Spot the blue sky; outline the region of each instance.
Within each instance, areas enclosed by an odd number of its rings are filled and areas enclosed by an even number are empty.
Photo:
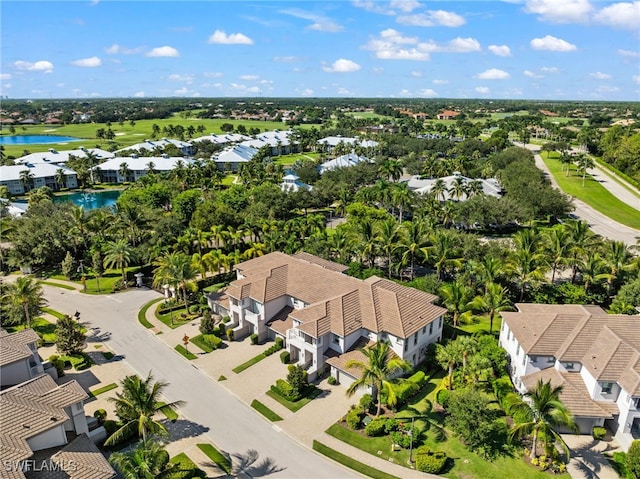
[[[327,97],[466,98],[640,101],[640,1],[549,0],[441,1],[396,0],[254,1],[47,1],[1,0],[1,31],[0,94],[13,98],[165,97]]]

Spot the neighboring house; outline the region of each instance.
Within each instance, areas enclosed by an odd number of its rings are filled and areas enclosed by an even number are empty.
[[[437,114],[436,117],[439,120],[452,120],[456,118],[456,117],[460,115],[460,112],[449,110],[444,110]]]
[[[287,192],[296,192],[302,190],[311,190],[312,186],[306,184],[299,180],[299,177],[294,173],[289,173],[283,177],[283,181],[280,185],[281,190]]]
[[[63,170],[65,179],[65,186],[68,188],[78,188],[77,173],[73,170],[63,165],[59,165],[46,163],[26,163],[28,164],[0,166],[0,185],[6,185],[12,195],[21,195],[33,189],[46,186],[55,191],[59,190],[61,186],[58,182],[57,178],[58,170]],[[21,176],[21,172],[26,170],[29,171],[32,183],[25,185]]]
[[[218,293],[209,298],[213,311],[231,317],[228,326],[234,330],[234,337],[241,338],[250,334],[257,334],[260,339],[282,337],[291,356],[291,361],[305,367],[311,380],[330,366],[332,375],[346,386],[358,377],[358,371],[345,368],[346,361],[360,356],[357,348],[371,342],[388,341],[394,353],[415,366],[424,359],[426,346],[441,339],[444,315],[446,310],[433,304],[437,297],[375,276],[362,280],[343,274],[347,267],[306,253],[291,255],[275,252],[236,265],[237,277],[222,294]]]
[[[150,173],[149,166],[153,162],[153,171],[157,173],[171,171],[181,165],[185,168],[195,163],[195,160],[178,157],[173,157],[163,154],[162,156],[156,157],[140,157],[136,156],[124,157],[114,157],[97,166],[100,172],[103,182],[110,183],[122,183],[128,181],[136,181]],[[125,179],[121,173],[123,163],[127,164],[127,176]]]
[[[225,134],[215,135],[213,134],[200,137],[190,140],[194,143],[205,141],[210,141],[211,143],[223,145],[235,143],[239,143],[243,141],[251,140],[251,137],[245,135],[234,133],[227,133]]]
[[[23,203],[11,202],[7,199],[3,198],[0,198],[0,217],[5,213],[11,216],[15,217],[19,217],[23,215],[27,211],[28,207],[28,203]]]
[[[255,139],[251,139],[240,143],[240,145],[250,147],[258,150],[264,147],[269,147],[269,156],[276,156],[298,152],[299,150],[298,144],[289,137],[293,134],[292,130],[281,131],[279,130],[272,131],[261,133],[255,136]]]
[[[349,153],[323,163],[320,165],[319,170],[320,174],[323,174],[324,172],[340,168],[345,168],[354,166],[359,163],[363,162],[368,163],[372,162],[368,157],[360,156],[354,153]]]
[[[445,201],[451,199],[463,201],[469,198],[466,193],[458,198],[454,198],[451,194],[452,187],[461,180],[465,187],[469,187],[475,180],[481,183],[482,194],[489,196],[493,196],[498,198],[502,196],[503,190],[497,179],[493,178],[483,179],[474,179],[463,176],[457,171],[452,175],[440,178],[429,178],[423,179],[418,175],[412,176],[407,182],[407,188],[420,194],[426,194],[430,192],[438,180],[442,180],[444,184],[445,189],[438,199]]]
[[[331,153],[340,144],[348,145],[354,148],[357,146],[364,148],[373,148],[378,146],[378,142],[371,140],[361,139],[353,137],[331,136],[317,140],[317,143],[323,152]]]
[[[41,375],[45,372],[42,361],[38,353],[38,349],[37,344],[40,338],[33,329],[26,329],[10,334],[5,329],[0,329],[0,388],[4,388],[15,385]]]
[[[14,160],[14,164],[25,164],[29,163],[33,164],[44,163],[55,164],[57,165],[66,163],[70,157],[84,158],[87,157],[87,153],[91,153],[100,161],[115,157],[115,154],[102,149],[79,147],[78,149],[59,151],[51,148],[46,152],[32,153]]]
[[[517,390],[522,393],[534,388],[539,379],[564,386],[560,397],[575,417],[582,433],[589,434],[594,426],[606,426],[625,451],[634,439],[640,439],[640,317],[608,314],[598,306],[588,305],[565,305],[517,304],[518,312],[501,312],[503,319],[499,342],[509,355],[511,376]]]
[[[169,145],[174,145],[184,156],[190,156],[194,153],[194,148],[192,144],[184,141],[164,138],[158,140],[144,140],[144,142],[136,144],[115,151],[116,155],[121,152],[130,152],[131,150],[135,150],[142,155],[144,151],[153,152],[159,152]]]
[[[221,171],[228,171],[237,172],[241,164],[249,162],[258,152],[258,150],[254,148],[241,144],[226,148],[226,149],[221,152],[213,156],[212,159]]]
[[[114,471],[89,437],[92,435],[105,436],[103,426],[90,431],[84,411],[83,401],[89,397],[75,379],[59,386],[51,377],[45,374],[0,392],[0,456],[2,460],[3,472],[0,477],[23,478],[46,478],[53,477],[77,479],[89,478],[96,479],[109,479],[116,476]],[[59,475],[51,476],[52,470]]]

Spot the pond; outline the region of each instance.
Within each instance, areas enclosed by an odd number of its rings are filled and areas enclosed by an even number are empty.
[[[14,135],[10,136],[0,136],[0,145],[17,145],[40,144],[47,144],[79,141],[82,139],[68,136],[44,135]]]
[[[121,193],[121,190],[107,190],[109,191],[85,192],[78,192],[54,197],[54,202],[62,202],[71,201],[76,205],[81,206],[86,210],[90,210],[105,207],[113,207]]]

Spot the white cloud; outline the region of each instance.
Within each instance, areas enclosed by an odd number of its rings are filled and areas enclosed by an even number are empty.
[[[434,79],[432,82],[433,84],[440,85],[448,84],[448,80],[438,79]]]
[[[481,50],[480,43],[476,39],[472,38],[462,38],[458,37],[458,38],[452,40],[445,45],[441,51],[460,53],[463,53],[479,51]]]
[[[597,93],[598,92],[605,93],[614,93],[619,91],[620,90],[618,87],[605,85],[601,85],[596,88]]]
[[[0,80],[10,80],[12,77],[12,75],[8,73],[3,73],[1,74],[0,75]]]
[[[510,74],[505,71],[496,68],[492,68],[480,73],[475,76],[475,78],[486,80],[502,80],[510,78]]]
[[[100,58],[95,56],[93,57],[83,59],[79,59],[71,62],[72,65],[80,67],[91,67],[89,68],[101,66],[102,62]]]
[[[560,70],[556,67],[541,67],[540,70],[541,71],[545,73],[558,73],[559,71]]]
[[[510,48],[506,45],[489,45],[488,48],[489,51],[498,56],[505,57],[509,57],[511,56],[511,52]]]
[[[145,96],[145,92],[143,91],[139,91],[135,93],[134,92],[133,97],[138,98],[144,98]]]
[[[632,51],[620,49],[618,49],[616,54],[626,57],[636,58],[640,57],[640,52],[636,51]]]
[[[220,78],[224,76],[225,75],[221,72],[204,72],[204,74],[203,75],[208,78]]]
[[[402,16],[397,17],[397,22],[404,25],[427,27],[441,26],[450,27],[458,27],[464,25],[466,22],[463,17],[455,13],[442,10],[436,10],[425,13]]]
[[[421,89],[417,92],[420,97],[434,97],[438,96],[438,94],[435,90],[428,88],[424,88],[426,89]]]
[[[245,75],[241,75],[238,77],[242,80],[247,81],[256,81],[260,79],[261,78],[257,75],[251,75],[247,74]]]
[[[599,72],[594,72],[589,74],[589,77],[592,78],[599,80],[607,80],[612,79],[612,75],[604,73],[597,71]]]
[[[528,77],[533,78],[539,79],[544,78],[544,75],[536,73],[532,71],[528,70],[524,70],[523,74]]]
[[[632,77],[632,81],[637,84],[640,84],[640,75],[633,75]]]
[[[172,47],[168,46],[158,47],[153,49],[146,54],[146,56],[151,57],[179,57],[180,55],[178,50]]]
[[[593,15],[596,22],[615,28],[628,29],[637,32],[640,25],[640,1],[636,1],[632,2],[625,2],[615,3],[602,9]]]
[[[168,80],[173,81],[177,81],[181,82],[192,83],[194,79],[193,75],[189,74],[172,74],[167,77]]]
[[[374,13],[386,15],[395,15],[395,11],[380,3],[376,1],[364,0],[355,0],[352,2],[355,7],[364,9],[365,10]]]
[[[422,78],[423,74],[422,72],[418,71],[412,71],[411,73],[410,71],[410,76],[416,78]]]
[[[384,73],[384,68],[382,67],[373,67],[371,70],[371,72],[377,75]]]
[[[302,96],[311,96],[314,94],[314,90],[310,88],[307,88],[298,92]]]
[[[414,0],[390,0],[390,7],[393,9],[397,9],[401,11],[406,13],[411,12],[417,8],[422,6],[418,1]]]
[[[474,89],[477,93],[485,95],[490,93],[490,89],[487,87],[477,87]]]
[[[141,52],[143,48],[137,47],[139,48],[130,48],[124,47],[118,44],[114,44],[104,48],[105,53],[110,54],[136,54]]]
[[[46,73],[51,73],[54,67],[52,63],[48,61],[43,60],[34,62],[35,63],[24,61],[19,60],[19,61],[14,62],[14,67],[19,70],[38,71],[42,71]]]
[[[406,37],[396,30],[392,29],[381,31],[379,37],[370,39],[368,43],[362,46],[363,49],[375,52],[375,56],[380,59],[397,60],[429,61],[431,53],[436,52],[461,53],[480,51],[481,49],[479,42],[473,38],[456,38],[444,44],[439,44],[432,40],[420,42],[417,37]]]
[[[540,20],[553,23],[586,23],[589,19],[589,15],[593,9],[588,0],[527,0],[525,4],[524,12],[538,15]]]
[[[302,61],[302,57],[290,56],[275,56],[277,57],[273,57],[273,61],[283,63],[293,63],[297,62]]]
[[[323,71],[330,73],[342,73],[355,72],[360,70],[361,66],[355,62],[351,60],[341,58],[337,60],[330,65],[323,66]]]
[[[562,52],[566,52],[573,51],[577,49],[576,45],[570,43],[564,40],[547,34],[544,38],[534,38],[530,43],[531,48],[535,50],[542,50]]]
[[[350,96],[355,96],[355,94],[354,92],[343,87],[341,87],[337,89],[337,93],[341,95]]]
[[[236,33],[228,34],[221,30],[217,30],[209,37],[208,42],[210,44],[236,44],[251,45],[254,43],[252,39],[245,35],[241,33]]]
[[[305,20],[308,20],[312,22],[306,29],[325,32],[338,32],[343,30],[343,27],[328,17],[296,8],[284,10],[279,11],[281,13]]]

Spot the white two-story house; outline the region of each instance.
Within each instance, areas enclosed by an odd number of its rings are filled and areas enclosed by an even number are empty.
[[[569,305],[517,304],[518,312],[502,312],[503,321],[499,343],[508,353],[512,379],[519,392],[523,393],[534,388],[538,380],[564,386],[560,397],[575,417],[582,433],[588,434],[594,426],[604,426],[608,428],[625,451],[634,439],[640,439],[640,320],[638,316],[610,315],[597,306]]]
[[[37,344],[40,336],[32,329],[26,329],[10,334],[5,330],[0,328],[0,388],[6,388],[38,376],[44,374],[44,367],[38,352]]]
[[[236,339],[255,332],[261,340],[278,336],[283,338],[292,361],[305,367],[311,379],[327,367],[331,367],[331,374],[345,384],[351,383],[357,375],[357,371],[345,368],[346,361],[358,354],[357,348],[371,342],[388,341],[397,356],[415,365],[423,360],[426,346],[441,339],[445,309],[433,304],[437,297],[376,276],[363,280],[344,275],[345,266],[305,253],[291,255],[275,252],[236,265],[237,279],[226,289],[223,304],[212,305],[215,312],[223,310],[229,315]]]

